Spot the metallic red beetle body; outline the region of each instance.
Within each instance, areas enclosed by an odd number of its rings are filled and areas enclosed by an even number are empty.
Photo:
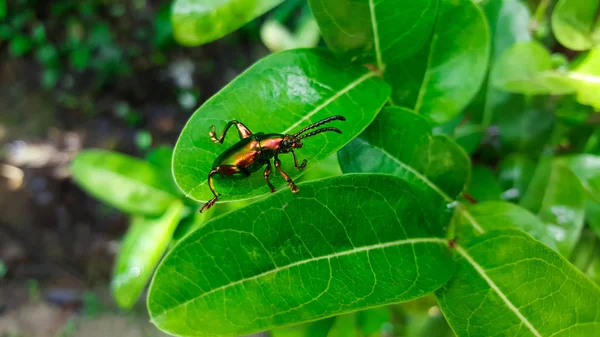
[[[275,192],[275,188],[269,180],[271,169],[271,161],[273,157],[275,167],[288,183],[293,193],[298,192],[298,188],[288,175],[281,168],[281,163],[277,155],[291,152],[293,156],[295,167],[300,170],[305,168],[307,161],[305,160],[299,165],[294,150],[302,147],[301,139],[313,136],[323,132],[331,131],[341,133],[339,129],[331,127],[322,128],[303,135],[302,133],[334,120],[346,121],[343,116],[331,116],[308,126],[293,135],[270,133],[272,134],[257,133],[253,134],[245,125],[235,120],[228,122],[220,137],[216,138],[216,128],[212,125],[212,130],[209,134],[212,140],[216,143],[222,144],[228,130],[234,125],[238,130],[240,140],[217,157],[208,176],[208,183],[214,197],[201,208],[201,212],[213,206],[217,200],[219,195],[215,190],[213,179],[215,175],[226,177],[246,177],[267,165],[264,171],[264,177],[271,192]]]

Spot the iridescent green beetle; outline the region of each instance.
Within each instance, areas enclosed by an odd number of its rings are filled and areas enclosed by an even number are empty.
[[[342,116],[331,116],[308,126],[293,135],[279,134],[252,133],[244,124],[235,120],[230,121],[219,138],[216,137],[216,129],[214,125],[209,133],[212,140],[216,143],[222,144],[227,132],[233,124],[237,127],[240,140],[217,157],[208,176],[208,183],[214,197],[205,204],[200,210],[201,212],[213,206],[217,200],[219,195],[215,189],[213,181],[214,176],[229,177],[248,177],[252,173],[257,171],[265,165],[264,178],[271,191],[275,193],[275,188],[269,180],[271,169],[271,158],[274,158],[274,164],[276,168],[288,183],[293,193],[298,193],[298,188],[292,180],[282,169],[278,155],[291,152],[293,156],[295,166],[299,171],[306,167],[307,161],[305,160],[299,165],[293,149],[298,149],[302,147],[302,139],[316,135],[323,132],[331,131],[341,133],[339,129],[332,127],[321,128],[306,134],[302,135],[306,131],[316,128],[326,123],[337,120],[343,121],[347,120]]]

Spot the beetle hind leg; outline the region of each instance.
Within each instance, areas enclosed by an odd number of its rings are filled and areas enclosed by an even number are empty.
[[[201,213],[205,210],[209,209],[210,208],[215,204],[217,200],[219,195],[217,193],[214,186],[213,179],[213,175],[219,172],[217,168],[215,169],[214,169],[209,172],[208,179],[209,187],[214,196],[213,198],[203,205],[201,209],[198,211]]]
[[[209,135],[212,141],[219,144],[222,144],[227,133],[231,126],[235,125],[238,130],[239,137],[242,139],[249,137],[252,133],[244,124],[235,120],[231,120],[233,121],[228,122],[225,127],[223,132],[219,138],[216,137],[216,128],[213,124],[209,133]]]

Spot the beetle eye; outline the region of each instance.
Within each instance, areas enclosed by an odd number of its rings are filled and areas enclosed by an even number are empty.
[[[290,146],[289,145],[289,143],[286,139],[284,142],[283,140],[283,145],[286,147]]]

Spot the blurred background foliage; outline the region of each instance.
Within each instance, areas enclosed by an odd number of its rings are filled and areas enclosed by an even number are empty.
[[[120,311],[109,289],[122,264],[116,254],[145,235],[179,239],[206,220],[195,212],[198,206],[171,189],[170,172],[170,150],[191,113],[252,63],[272,52],[294,48],[324,45],[305,0],[287,0],[272,11],[213,42],[194,48],[181,46],[174,37],[171,0],[55,0],[0,0],[0,209],[0,336],[162,336],[147,320],[146,307],[130,294],[143,291],[144,282],[117,299],[121,307],[133,307],[132,311]],[[433,132],[452,136],[471,156],[474,166],[469,192],[476,200],[505,200],[519,203],[537,213],[553,166],[543,160],[551,153],[583,153],[600,155],[599,86],[572,86],[582,78],[555,79],[556,73],[600,74],[600,56],[593,49],[599,42],[598,9],[585,8],[583,20],[576,1],[533,0],[473,1],[484,10],[492,33],[492,65],[479,94],[462,113],[450,121],[436,126]],[[92,191],[70,166],[78,153],[85,148],[102,148],[113,152],[96,160],[107,162],[116,151],[136,158],[129,171],[137,172],[142,166],[162,176],[157,186],[174,195],[159,207],[161,211],[145,214],[124,204],[115,203],[108,206],[94,197],[107,198]],[[328,336],[343,336],[348,327],[361,336],[453,336],[431,297],[413,302],[274,331],[274,337],[299,336],[312,329],[329,332]],[[571,262],[600,283],[600,210],[595,202],[586,201],[586,227],[571,255]],[[302,178],[308,180],[341,173],[334,156]],[[157,217],[168,224],[169,234],[131,230],[121,243],[127,228],[156,226]],[[211,216],[243,206],[244,202],[219,205]],[[583,27],[569,27],[570,16],[584,21]],[[529,75],[525,83],[517,81],[510,74]],[[165,251],[174,242],[161,242]],[[522,60],[532,60],[529,69]]]

